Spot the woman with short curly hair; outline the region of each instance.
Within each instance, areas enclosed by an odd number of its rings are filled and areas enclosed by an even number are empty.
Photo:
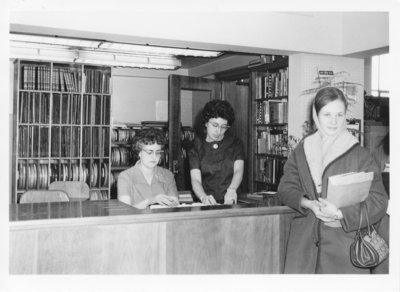
[[[233,204],[237,202],[237,193],[243,178],[244,158],[244,154],[242,142],[238,139],[229,134],[228,130],[235,120],[235,116],[233,108],[227,101],[221,100],[212,100],[205,105],[202,112],[202,121],[205,131],[205,137],[196,137],[194,146],[189,153],[190,172],[193,191],[202,203],[214,205],[218,203]]]
[[[134,149],[137,153],[139,159],[134,166],[120,173],[118,177],[118,200],[138,208],[143,209],[153,204],[157,204],[169,206],[175,206],[179,204],[178,199],[178,194],[176,185],[173,174],[167,169],[158,166],[163,151],[162,149],[166,143],[166,138],[164,132],[155,128],[149,128],[141,131],[135,138]]]

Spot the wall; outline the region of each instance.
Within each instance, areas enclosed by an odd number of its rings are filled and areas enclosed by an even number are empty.
[[[121,68],[113,68],[112,93],[113,93],[112,116],[114,123],[140,123],[141,121],[168,120],[168,75],[173,74],[187,75],[187,70],[179,70],[175,71],[161,70],[135,69]],[[185,101],[184,105],[191,108],[190,94],[183,94]],[[159,110],[157,115],[157,103],[159,103]],[[185,114],[184,119],[190,119]],[[188,110],[182,110],[187,114]]]
[[[363,126],[363,108],[364,98],[363,94],[364,88],[364,61],[361,59],[325,55],[305,54],[297,54],[289,56],[289,123],[288,130],[289,136],[293,136],[296,140],[300,140],[303,136],[303,126],[305,121],[310,121],[311,111],[311,103],[316,93],[321,86],[334,86],[344,91],[350,97],[347,117],[361,119],[361,126]],[[326,75],[318,73],[320,71],[332,71],[334,75]]]

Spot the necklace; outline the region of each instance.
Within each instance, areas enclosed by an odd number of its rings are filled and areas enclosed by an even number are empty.
[[[219,148],[219,147],[218,143],[214,143],[212,146],[214,150],[215,148],[215,150]]]

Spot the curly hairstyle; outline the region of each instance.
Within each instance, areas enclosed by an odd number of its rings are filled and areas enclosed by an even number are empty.
[[[165,133],[161,130],[157,128],[147,128],[140,131],[139,132],[134,138],[134,144],[133,149],[139,152],[142,150],[144,145],[160,144],[163,148],[167,141],[166,138]]]
[[[204,106],[202,113],[203,124],[207,123],[211,118],[220,118],[224,119],[228,121],[228,125],[231,126],[235,120],[235,116],[234,111],[232,107],[228,101],[215,99],[210,101]]]

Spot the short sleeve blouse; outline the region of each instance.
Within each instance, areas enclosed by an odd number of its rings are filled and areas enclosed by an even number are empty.
[[[190,169],[199,169],[201,172],[203,188],[208,195],[213,195],[216,200],[222,202],[227,189],[232,181],[234,162],[238,160],[244,160],[244,151],[242,142],[237,138],[227,134],[221,142],[207,142],[203,139],[196,137],[193,148],[189,152],[189,159]]]
[[[138,161],[134,166],[120,173],[118,177],[118,196],[124,195],[128,194],[131,198],[132,206],[146,199],[152,198],[156,196],[161,193],[169,196],[173,196],[178,197],[178,193],[174,177],[172,173],[167,169],[157,166],[155,167],[155,171],[154,176],[152,180],[151,185],[148,184],[141,171]]]

